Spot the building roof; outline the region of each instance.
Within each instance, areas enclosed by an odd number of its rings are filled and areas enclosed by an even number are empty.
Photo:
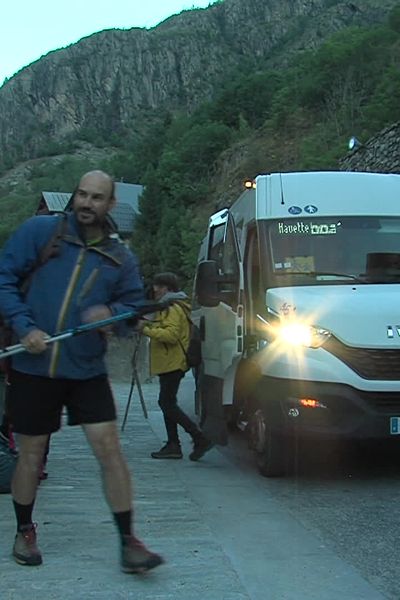
[[[136,216],[139,212],[139,198],[143,190],[143,186],[136,184],[131,184],[120,182],[115,182],[115,194],[117,201],[116,206],[109,212],[118,229],[119,233],[126,235],[132,233]],[[61,212],[68,208],[68,205],[72,195],[71,193],[57,192],[48,192],[42,192],[42,200],[41,205],[44,202],[49,212]]]
[[[46,192],[42,192],[42,196],[46,204],[49,211],[52,212],[56,212],[63,211],[67,205],[71,196],[71,193],[57,192],[48,192],[44,191]]]
[[[118,202],[129,204],[136,213],[140,212],[139,209],[139,198],[143,191],[143,186],[138,184],[134,184],[119,182],[115,182],[115,194]]]
[[[130,205],[124,202],[120,202],[109,212],[112,218],[116,224],[119,232],[122,234],[128,234],[133,232],[135,218],[137,214]]]

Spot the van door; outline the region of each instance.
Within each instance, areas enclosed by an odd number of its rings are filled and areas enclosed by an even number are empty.
[[[243,277],[239,249],[234,220],[228,211],[222,211],[210,218],[208,245],[208,260],[215,260],[221,280],[218,296],[220,300],[219,306],[204,309],[203,353],[205,373],[214,377],[225,379],[230,368],[237,362],[243,351]]]
[[[198,383],[198,393],[203,434],[216,444],[226,445],[228,440],[224,404],[233,404],[233,384],[236,368],[243,351],[243,307],[242,302],[243,276],[235,225],[234,221],[228,210],[223,210],[211,217],[208,231],[206,260],[214,262],[216,278],[215,287],[216,304],[203,304],[201,308],[200,331],[202,342],[202,362]]]

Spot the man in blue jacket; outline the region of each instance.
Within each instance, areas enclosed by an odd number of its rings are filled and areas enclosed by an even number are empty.
[[[106,213],[115,205],[114,185],[110,177],[102,171],[92,171],[82,177],[73,196],[72,211],[68,216],[57,254],[37,268],[38,258],[46,243],[51,239],[60,215],[35,216],[22,224],[7,242],[0,263],[0,311],[27,352],[13,356],[10,374],[10,404],[13,427],[18,436],[19,457],[12,484],[12,494],[17,523],[17,532],[12,554],[19,564],[34,566],[42,563],[42,557],[36,543],[36,534],[32,519],[39,471],[49,435],[59,429],[62,407],[66,406],[69,425],[81,425],[100,465],[106,497],[121,537],[121,567],[124,572],[134,573],[146,571],[162,563],[161,556],[149,551],[132,533],[132,505],[130,477],[126,463],[121,453],[116,423],[116,410],[105,367],[106,338],[103,331],[95,329],[76,337],[47,345],[46,338],[62,330],[76,327],[85,322],[94,322],[132,310],[144,295],[136,257],[111,235]],[[29,289],[22,295],[19,284],[29,275]]]

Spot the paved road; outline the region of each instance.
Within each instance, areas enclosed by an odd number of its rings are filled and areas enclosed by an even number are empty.
[[[229,446],[220,450],[228,461],[255,484],[265,498],[272,498],[299,524],[317,536],[323,546],[330,549],[350,566],[354,567],[359,573],[387,598],[400,600],[400,559],[398,545],[400,530],[400,512],[396,509],[400,495],[400,451],[398,438],[391,444],[361,447],[319,444],[299,447],[296,458],[297,463],[291,474],[284,478],[266,479],[258,475],[252,453],[248,448],[246,439],[241,432],[231,433]],[[192,395],[191,383],[188,379],[185,383],[187,390],[183,396],[187,399]],[[185,399],[187,409],[191,410],[192,402]],[[341,598],[352,598],[344,593]]]
[[[150,383],[143,386],[149,411],[149,420],[143,419],[136,395],[123,438],[124,451],[135,474],[137,530],[149,545],[166,556],[167,563],[146,577],[128,576],[119,572],[117,561],[117,541],[113,524],[99,489],[96,463],[87,453],[84,437],[78,429],[66,427],[53,439],[49,463],[50,478],[39,489],[36,514],[40,544],[45,561],[42,567],[29,569],[15,565],[9,557],[14,531],[13,515],[8,494],[0,497],[0,598],[10,600],[70,600],[74,599],[203,600],[377,600],[384,598],[397,598],[394,578],[390,589],[377,560],[376,573],[372,573],[349,554],[362,557],[363,549],[358,547],[358,540],[368,538],[351,534],[351,518],[362,513],[366,505],[369,520],[364,523],[365,528],[374,529],[371,504],[383,516],[382,496],[375,502],[368,478],[364,478],[364,492],[361,501],[352,484],[345,480],[351,492],[343,493],[344,482],[337,476],[299,473],[288,480],[266,480],[257,474],[242,436],[235,436],[227,449],[210,451],[200,463],[191,463],[187,458],[190,448],[189,440],[182,438],[185,457],[183,461],[153,461],[148,454],[164,441],[163,423],[157,404],[157,385]],[[114,384],[121,416],[129,389],[128,384]],[[381,547],[386,543],[378,533],[365,555],[383,556]],[[182,387],[182,401],[190,407],[193,381],[188,377]],[[390,477],[386,474],[384,488],[391,489]],[[353,511],[351,501],[358,503]]]

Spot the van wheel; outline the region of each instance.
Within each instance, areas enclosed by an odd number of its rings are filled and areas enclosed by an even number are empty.
[[[255,453],[257,466],[261,474],[266,477],[275,477],[283,475],[285,468],[285,457],[284,440],[283,436],[273,432],[268,424],[263,409],[257,409],[251,418],[249,425],[249,443],[250,447]]]

